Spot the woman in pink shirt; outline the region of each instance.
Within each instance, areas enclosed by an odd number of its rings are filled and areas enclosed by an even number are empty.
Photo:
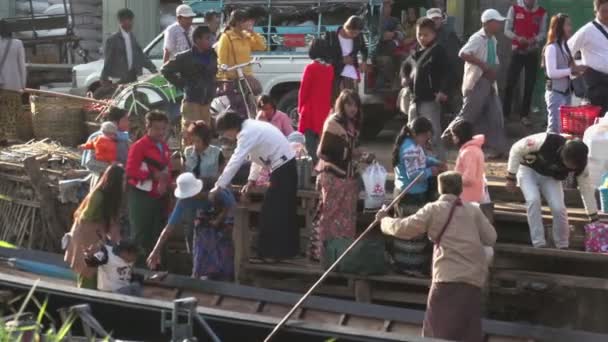
[[[263,95],[258,98],[257,105],[258,111],[257,120],[265,121],[270,123],[279,129],[286,137],[295,131],[291,120],[288,115],[276,109],[276,104],[270,96],[266,95]]]
[[[473,136],[473,126],[469,123],[465,121],[461,121],[453,126],[451,131],[453,143],[460,148],[455,167],[455,171],[462,175],[463,188],[461,199],[465,202],[472,202],[483,203],[485,195],[485,160],[482,148],[485,141],[484,135],[477,135]]]

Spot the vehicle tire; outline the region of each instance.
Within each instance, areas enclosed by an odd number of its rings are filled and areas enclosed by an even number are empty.
[[[386,115],[382,106],[378,105],[368,105],[364,106],[363,121],[361,128],[361,138],[365,140],[369,140],[373,139],[383,130],[386,120]]]
[[[103,100],[112,98],[118,86],[118,85],[114,84],[105,86],[100,84],[95,88],[92,87],[93,91],[93,97],[94,99]]]
[[[289,91],[282,96],[279,100],[277,104],[277,109],[287,114],[292,121],[292,124],[295,130],[298,128],[299,120],[300,119],[298,111],[298,101],[299,89],[294,89]]]

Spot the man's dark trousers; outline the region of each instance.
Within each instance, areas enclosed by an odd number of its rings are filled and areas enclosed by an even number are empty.
[[[505,97],[503,101],[503,113],[505,117],[509,117],[511,113],[511,108],[513,100],[513,92],[518,82],[522,69],[525,73],[525,82],[523,100],[522,104],[521,117],[527,117],[531,109],[531,105],[533,93],[539,66],[539,56],[537,51],[527,53],[513,52],[507,75],[507,80],[505,92]]]

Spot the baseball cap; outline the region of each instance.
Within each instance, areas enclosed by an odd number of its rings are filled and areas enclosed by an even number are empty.
[[[176,16],[179,17],[195,17],[196,15],[190,6],[186,5],[181,5],[177,7],[176,12]]]
[[[504,21],[507,19],[501,15],[497,10],[493,9],[489,9],[484,11],[481,17],[481,19],[482,23],[486,23],[493,20],[498,21]]]
[[[432,8],[428,10],[427,9],[426,16],[427,18],[432,19],[439,18],[443,18],[443,14],[440,8]]]

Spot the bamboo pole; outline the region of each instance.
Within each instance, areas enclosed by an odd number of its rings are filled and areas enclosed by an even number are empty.
[[[107,101],[100,100],[91,98],[68,94],[50,91],[28,88],[24,88],[24,92],[32,94],[36,94],[60,97],[83,101],[96,103],[108,106],[111,104]]]
[[[337,259],[321,276],[317,281],[301,298],[282,319],[275,327],[269,335],[265,338],[264,342],[270,342],[272,339],[287,322],[294,313],[324,280],[351,250],[379,223],[378,219],[376,217],[374,220],[366,229]],[[424,173],[420,173],[398,196],[394,198],[389,207],[391,208],[398,204],[400,201],[422,177]]]

